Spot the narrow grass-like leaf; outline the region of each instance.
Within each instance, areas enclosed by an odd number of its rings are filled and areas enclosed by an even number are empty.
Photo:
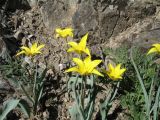
[[[110,89],[106,98],[104,102],[102,103],[100,103],[100,111],[102,118],[102,120],[106,120],[106,115],[107,117],[106,113],[106,109],[109,105],[110,100],[111,98],[111,94],[112,96],[113,91],[114,90]]]
[[[118,82],[116,86],[116,88],[111,99],[112,102],[113,100],[117,94],[119,86],[120,86],[120,82]]]
[[[133,64],[134,68],[136,72],[137,76],[138,79],[142,88],[145,99],[146,109],[147,107],[148,101],[148,97],[147,92],[145,88],[144,84],[139,72],[137,67],[133,59],[132,50],[133,49],[132,47],[130,55],[132,64]]]
[[[158,103],[159,104],[160,90],[160,86],[159,86],[156,96],[155,102],[153,107],[153,111],[154,117],[153,115],[154,120],[158,120],[158,105],[159,107]]]
[[[76,85],[79,78],[78,74],[76,78],[75,76],[75,81],[73,85],[72,84],[72,89],[74,94],[74,98],[76,103],[75,102],[79,115],[80,113],[81,119],[81,120],[85,120],[85,117],[83,112],[82,107],[79,103],[78,96],[76,90]],[[73,78],[72,77],[72,79],[73,79]]]
[[[20,100],[19,104],[18,102],[18,108],[19,106],[21,110],[28,119],[30,116],[31,111],[30,108],[29,104],[24,100]]]

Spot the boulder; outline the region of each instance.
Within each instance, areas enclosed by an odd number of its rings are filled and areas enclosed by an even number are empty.
[[[76,6],[76,2],[75,2],[76,0],[49,0],[44,4],[42,5],[41,9],[41,13],[45,26],[51,30],[53,30],[58,27],[61,27],[72,26],[72,17],[76,11],[77,7]]]

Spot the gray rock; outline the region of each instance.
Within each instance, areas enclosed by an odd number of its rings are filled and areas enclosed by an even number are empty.
[[[41,12],[44,23],[50,30],[54,30],[55,28],[60,27],[71,26],[72,24],[72,19],[73,13],[77,10],[75,10],[76,8],[75,3],[69,2],[73,0],[48,0],[41,8]]]
[[[98,12],[94,9],[93,5],[88,3],[89,2],[81,2],[83,3],[79,4],[77,9],[72,18],[73,25],[76,31],[78,36],[81,36],[90,31],[96,31],[96,30],[98,26]]]
[[[153,29],[147,30],[143,32],[142,32],[138,35],[137,36],[133,43],[133,45],[137,45],[136,46],[138,45],[144,48],[145,48],[149,49],[147,48],[151,47],[151,45],[155,43],[159,43],[160,41],[160,33],[159,35],[160,31],[160,28],[156,28],[158,29]]]
[[[153,43],[159,43],[160,41],[159,37],[160,37],[159,33],[160,31],[160,24],[159,19],[157,20],[156,21],[155,17],[157,14],[155,16],[144,19],[145,20],[136,23],[129,28],[118,35],[110,38],[108,43],[102,45],[103,48],[109,47],[112,48],[117,48],[121,46],[122,44],[126,44],[130,46],[140,46],[140,47],[149,49]]]

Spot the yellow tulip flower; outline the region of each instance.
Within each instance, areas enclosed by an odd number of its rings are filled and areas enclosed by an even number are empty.
[[[88,37],[88,32],[85,36],[84,35],[80,41],[80,43],[72,42],[67,43],[72,47],[68,49],[67,52],[75,52],[79,54],[85,53],[90,56],[90,52],[88,48],[86,46],[87,39]]]
[[[81,59],[77,58],[73,58],[73,60],[77,65],[77,66],[70,68],[64,72],[77,72],[81,75],[89,75],[93,73],[94,74],[101,76],[103,76],[103,74],[102,74],[97,70],[94,68],[97,66],[103,61],[101,60],[95,60],[91,61],[91,57],[89,56],[85,58],[83,62]]]
[[[25,54],[27,56],[33,56],[37,54],[40,54],[40,52],[41,54],[40,49],[44,47],[46,45],[43,44],[39,46],[38,47],[37,43],[34,43],[31,47],[27,47],[23,46],[21,47],[22,51],[19,52],[15,55],[18,56],[22,54]]]
[[[158,52],[156,53],[160,53],[160,44],[154,44],[152,45],[153,47],[148,51],[147,55],[153,53]]]
[[[109,77],[110,78],[113,80],[123,79],[122,78],[123,73],[127,70],[125,68],[121,69],[120,66],[121,68],[121,64],[119,64],[115,67],[113,67],[113,65],[109,63],[108,66],[108,71],[107,69],[106,73]]]
[[[66,28],[64,29],[58,28],[55,30],[56,34],[56,38],[60,37],[64,38],[69,37],[67,36],[73,37],[73,29],[71,28]]]

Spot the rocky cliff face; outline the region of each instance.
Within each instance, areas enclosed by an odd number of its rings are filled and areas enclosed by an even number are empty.
[[[47,2],[43,4],[41,8],[41,12],[44,24],[51,30],[53,30],[57,27],[62,26],[60,27],[72,26],[75,30],[75,37],[79,37],[83,35],[87,32],[90,32],[92,38],[93,39],[88,42],[91,44],[97,44],[106,42],[112,37],[117,35],[133,25],[133,24],[138,22],[150,16],[153,16],[156,12],[156,7],[159,3],[160,2],[153,3],[153,1],[151,2],[135,0],[81,0],[77,1],[69,0],[48,0]]]
[[[33,40],[40,41],[48,46],[44,51],[45,55],[42,57],[47,58],[47,62],[50,66],[54,62],[56,67],[57,65],[65,62],[67,57],[65,51],[64,44],[67,44],[62,40],[56,40],[53,36],[53,32],[55,28],[60,27],[73,27],[75,33],[74,40],[78,40],[87,32],[89,32],[89,38],[88,43],[91,47],[92,54],[100,55],[102,49],[105,49],[105,47],[117,47],[125,42],[129,42],[129,44],[138,44],[142,43],[146,44],[150,44],[159,40],[159,27],[160,19],[159,10],[160,0],[154,0],[151,1],[147,0],[26,0],[22,2],[22,0],[14,1],[16,0],[11,1],[3,0],[1,5],[2,11],[1,9],[2,14],[0,14],[3,25],[1,25],[3,29],[2,31],[10,30],[9,34],[2,32],[2,37],[10,48],[16,48],[11,50],[14,54],[17,49],[15,45],[17,40],[23,43],[32,36]],[[4,11],[8,10],[17,10],[10,17],[11,19],[7,22],[8,16],[6,16]],[[26,6],[31,8],[33,8],[29,10],[24,12],[20,10],[18,6]],[[22,33],[25,37],[20,39],[14,36],[20,35]],[[6,42],[10,40],[11,45]],[[7,26],[3,26],[4,24],[8,24]],[[17,6],[14,6],[16,2]]]

